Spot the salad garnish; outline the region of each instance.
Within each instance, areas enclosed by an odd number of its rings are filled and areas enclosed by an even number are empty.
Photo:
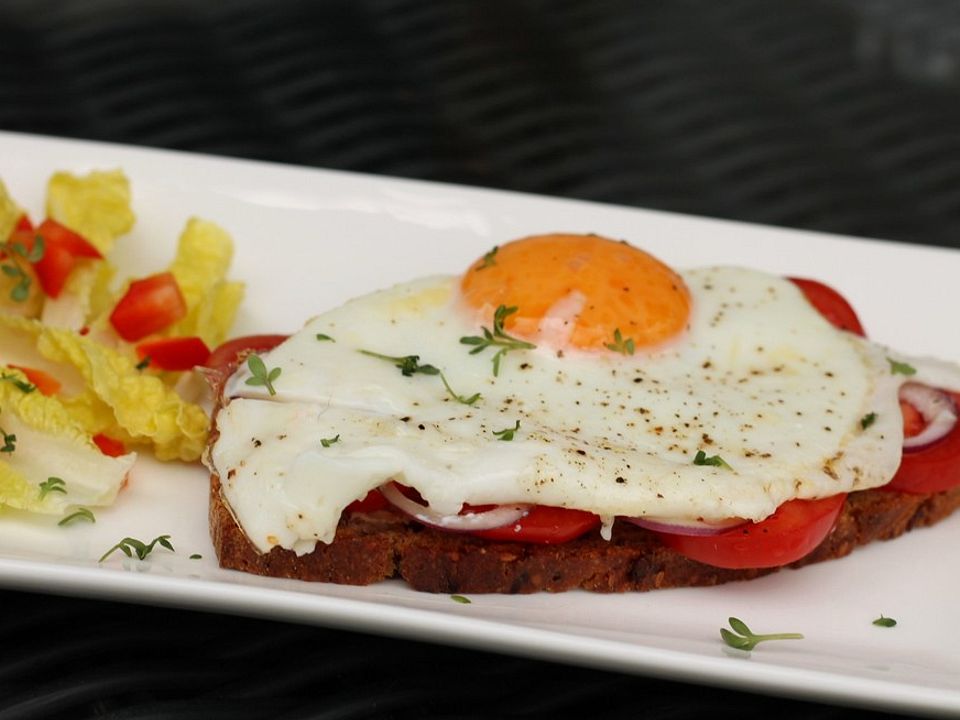
[[[252,376],[246,380],[246,384],[252,386],[265,386],[271,396],[277,393],[272,383],[281,375],[281,367],[274,367],[268,371],[262,359],[257,354],[251,354],[247,359],[247,364]]]
[[[699,450],[693,460],[693,464],[699,466],[712,466],[721,467],[732,470],[733,468],[718,455],[710,456],[708,457],[703,450]]]
[[[492,432],[500,441],[513,441],[515,434],[520,428],[520,421],[517,420],[514,427]]]
[[[519,311],[517,306],[508,307],[501,304],[494,313],[492,331],[486,327],[482,327],[483,336],[466,336],[460,338],[460,343],[467,345],[475,346],[469,354],[477,354],[490,347],[496,347],[500,348],[492,358],[493,372],[494,377],[499,376],[500,362],[502,357],[512,350],[536,349],[536,345],[513,337],[506,333],[503,328],[506,317]]]
[[[64,517],[58,522],[58,526],[65,526],[70,524],[79,519],[84,519],[92,523],[96,522],[95,516],[88,508],[80,507],[74,512]]]
[[[58,477],[51,477],[39,484],[39,499],[42,500],[51,492],[58,492],[66,494],[65,481]]]
[[[632,338],[623,339],[620,328],[616,328],[614,332],[614,342],[606,344],[605,347],[613,351],[626,355],[633,355],[635,351],[635,344]]]
[[[803,635],[798,633],[754,634],[743,621],[735,617],[730,617],[728,621],[732,631],[722,627],[720,633],[723,640],[728,646],[745,651],[751,651],[761,642],[775,640],[803,639]]]
[[[102,563],[106,559],[112,554],[118,550],[122,552],[128,557],[132,557],[136,555],[138,559],[143,560],[151,554],[157,544],[175,553],[174,547],[170,541],[170,535],[165,535],[156,536],[149,544],[132,537],[126,537],[113,546],[100,557],[98,562]]]

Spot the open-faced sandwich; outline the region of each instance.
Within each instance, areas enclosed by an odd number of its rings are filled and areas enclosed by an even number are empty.
[[[635,247],[596,236],[546,235],[519,240],[491,250],[459,277],[431,277],[368,295],[316,317],[290,338],[264,336],[236,341],[216,351],[218,407],[206,459],[212,472],[210,522],[221,565],[265,575],[354,584],[401,577],[416,589],[438,592],[620,591],[713,584],[848,554],[858,545],[938,521],[960,505],[960,446],[955,393],[960,391],[960,367],[904,354],[867,341],[855,313],[839,294],[819,283],[726,266],[676,271]]]

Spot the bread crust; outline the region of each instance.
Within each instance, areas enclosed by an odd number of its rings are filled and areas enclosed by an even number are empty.
[[[438,593],[510,593],[559,592],[577,588],[597,592],[645,591],[663,588],[715,585],[738,580],[746,580],[776,572],[777,568],[732,570],[713,567],[687,558],[665,547],[653,533],[628,523],[615,523],[610,542],[595,533],[564,544],[548,545],[489,541],[463,534],[444,532],[422,526],[392,510],[347,514],[340,520],[335,541],[301,557],[277,546],[264,555],[255,548],[235,520],[221,493],[219,478],[213,474],[210,486],[210,531],[221,566],[260,575],[361,586],[399,577],[416,590]],[[929,526],[950,515],[960,504],[960,487],[934,494],[911,494],[882,490],[867,490],[850,494],[833,530],[813,552],[790,566],[797,567],[846,556],[857,547],[878,540],[889,540],[917,527]]]

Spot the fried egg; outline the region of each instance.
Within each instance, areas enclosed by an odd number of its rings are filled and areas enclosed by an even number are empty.
[[[492,250],[458,277],[428,277],[358,298],[310,320],[302,330],[261,358],[270,378],[255,378],[246,364],[228,381],[208,462],[221,478],[223,496],[254,545],[263,552],[277,546],[303,553],[333,540],[342,511],[390,479],[414,488],[435,513],[456,514],[464,504],[530,503],[591,511],[601,517],[606,535],[618,515],[685,524],[765,519],[789,499],[823,497],[886,484],[899,466],[903,433],[897,393],[906,376],[892,372],[891,360],[910,363],[917,373],[908,379],[960,391],[960,368],[904,356],[832,327],[787,279],[738,267],[708,267],[678,272],[631,245],[595,236],[549,235],[522,239]]]

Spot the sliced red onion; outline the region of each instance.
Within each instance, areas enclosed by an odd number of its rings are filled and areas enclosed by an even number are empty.
[[[924,447],[946,436],[955,426],[958,419],[956,406],[952,398],[945,392],[919,383],[906,383],[900,388],[899,395],[900,399],[915,407],[922,416],[927,424],[923,431],[917,435],[904,439],[903,444],[904,449],[916,449]]]
[[[733,519],[717,523],[676,524],[657,521],[641,517],[622,517],[621,519],[652,531],[678,535],[697,536],[705,536],[716,535],[747,523],[741,519]]]
[[[463,514],[445,515],[433,511],[427,506],[422,505],[404,496],[394,483],[388,483],[380,488],[381,494],[398,509],[421,523],[444,530],[473,531],[493,529],[513,524],[529,513],[529,506],[524,504],[500,505],[491,510],[480,512],[468,512]]]

